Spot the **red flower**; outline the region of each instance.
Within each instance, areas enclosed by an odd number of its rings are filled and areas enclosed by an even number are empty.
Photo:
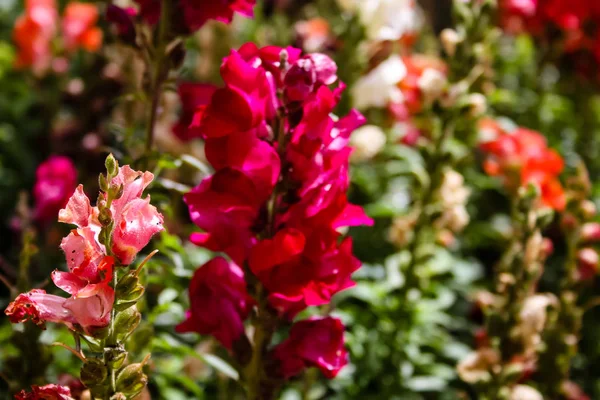
[[[125,42],[131,43],[135,43],[136,33],[134,19],[138,13],[133,7],[123,8],[113,4],[109,4],[106,11],[106,20],[112,23],[116,28],[118,36]]]
[[[33,194],[35,201],[35,219],[43,223],[46,223],[56,218],[60,209],[66,205],[77,184],[77,171],[73,163],[69,158],[62,156],[52,156],[38,167],[36,174],[36,182],[33,190]]]
[[[173,132],[180,140],[187,141],[194,137],[194,130],[189,129],[196,111],[199,107],[207,105],[210,101],[217,88],[217,87],[211,84],[206,84],[185,82],[178,85],[178,93],[181,101],[182,109],[180,118],[177,124],[173,126]]]
[[[211,334],[230,350],[233,344],[244,332],[243,322],[247,317],[253,303],[252,298],[247,294],[243,271],[237,265],[230,263],[221,256],[213,259],[198,269],[195,273],[190,284],[189,292],[191,307],[187,314],[187,319],[176,327],[177,332],[196,332],[202,334]]]
[[[566,207],[566,199],[564,190],[558,178],[564,167],[564,162],[557,152],[547,147],[546,139],[540,133],[523,128],[519,128],[509,133],[505,131],[498,125],[488,120],[484,122],[483,126],[486,132],[496,136],[492,140],[484,142],[479,146],[486,155],[484,166],[485,172],[492,176],[502,176],[508,188],[512,189],[532,183],[539,187],[543,204],[561,212]]]
[[[23,390],[15,395],[15,400],[73,400],[70,389],[67,387],[60,386],[53,384],[47,384],[49,385],[42,386],[32,385],[32,391],[28,393]]]
[[[253,17],[253,10],[256,0],[213,0],[209,1],[203,0],[179,0],[179,4],[175,4],[177,13],[182,13],[187,29],[192,32],[198,30],[209,20],[214,20],[230,24],[236,12],[247,17]],[[161,0],[135,0],[140,7],[140,13],[146,22],[152,25],[157,24],[160,18],[161,12]]]
[[[300,321],[294,324],[290,331],[289,338],[273,349],[274,356],[280,363],[281,368],[280,373],[286,378],[297,375],[308,367],[318,367],[326,377],[330,379],[335,377],[348,361],[347,351],[344,347],[344,326],[338,318],[327,317]]]
[[[209,20],[214,20],[226,23],[231,23],[234,13],[236,12],[248,17],[253,17],[253,10],[256,0],[213,0],[209,1],[201,0],[180,0],[185,20],[188,27],[193,32],[201,27]]]
[[[291,318],[306,307],[327,304],[334,294],[352,286],[351,274],[360,267],[360,261],[353,256],[351,239],[340,240],[339,228],[373,223],[360,207],[350,204],[346,194],[349,184],[348,168],[350,151],[349,141],[351,132],[365,122],[364,117],[356,111],[338,119],[332,116],[344,88],[343,83],[334,89],[328,87],[337,80],[335,64],[327,56],[316,54],[301,57],[299,50],[291,48],[284,49],[271,46],[260,49],[248,43],[225,59],[221,71],[226,87],[215,91],[208,106],[200,106],[190,130],[206,138],[206,158],[216,171],[184,197],[192,219],[205,232],[192,234],[191,241],[210,250],[224,252],[238,265],[246,265],[264,286],[269,303],[283,317]]]
[[[64,39],[65,47],[71,51],[78,48],[82,48],[90,52],[94,52],[98,50],[102,43],[102,33],[101,29],[95,26],[98,19],[98,10],[96,6],[92,4],[74,2],[70,2],[65,9],[62,24],[62,28]]]
[[[269,112],[273,113],[273,105],[269,103],[274,95],[274,89],[264,69],[256,66],[247,61],[237,51],[232,51],[229,57],[225,59],[221,67],[221,74],[226,86],[214,92],[209,103],[198,107],[190,128],[192,131],[188,134],[195,137],[202,136],[209,138],[225,136],[238,132],[244,132],[257,127],[261,124]]]

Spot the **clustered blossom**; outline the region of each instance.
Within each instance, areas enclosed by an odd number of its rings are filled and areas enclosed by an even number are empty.
[[[343,10],[357,13],[361,22],[365,26],[367,36],[369,40],[378,41],[402,41],[403,43],[410,44],[415,41],[417,35],[424,23],[424,16],[416,0],[338,0],[337,2]]]
[[[73,163],[68,157],[60,156],[52,156],[39,165],[36,171],[36,181],[33,191],[33,195],[35,202],[35,219],[42,223],[46,223],[57,218],[59,210],[65,206],[77,185],[77,171]]]
[[[207,21],[212,20],[228,23],[232,21],[235,13],[248,17],[253,17],[253,10],[256,0],[177,0],[169,3],[171,9],[169,14],[177,19],[177,24],[181,23],[187,33],[193,32],[201,28]],[[135,30],[133,22],[138,16],[149,25],[158,25],[161,15],[162,0],[134,0],[138,6],[137,10],[133,8],[122,8],[115,5],[110,5],[107,10],[107,19],[116,25],[119,33],[123,38],[131,40],[135,38]],[[178,25],[177,29],[182,29]]]
[[[372,223],[360,207],[349,204],[346,193],[349,185],[348,164],[351,149],[348,145],[351,132],[365,121],[356,110],[339,119],[331,116],[344,87],[329,88],[337,79],[336,66],[330,58],[321,54],[302,55],[299,49],[269,46],[261,49],[247,43],[224,59],[220,71],[226,86],[215,90],[207,103],[198,105],[186,136],[205,138],[206,158],[216,171],[184,197],[192,219],[205,232],[192,234],[191,240],[196,244],[228,255],[233,262],[228,264],[221,258],[204,265],[195,276],[190,289],[192,308],[187,321],[180,325],[180,330],[204,333],[209,331],[227,347],[242,334],[243,322],[252,303],[245,292],[243,266],[256,276],[268,293],[268,302],[282,317],[291,319],[303,309],[328,303],[334,294],[352,286],[351,274],[360,267],[360,262],[352,253],[351,238],[341,239],[340,228]],[[310,322],[310,329],[291,327],[294,334],[287,347],[298,347],[293,365],[320,365],[313,354],[299,354],[307,349],[298,343],[301,332],[334,329],[328,320]],[[327,359],[333,370],[339,369],[346,362]],[[220,319],[223,323],[206,325],[203,321]],[[328,340],[323,336],[324,341],[340,347],[339,340]],[[318,348],[314,350],[324,352],[332,349]],[[214,300],[209,293],[220,298]]]
[[[98,18],[98,10],[95,5],[77,2],[67,3],[61,23],[55,0],[25,0],[25,13],[16,20],[13,32],[13,38],[18,48],[16,67],[21,68],[31,68],[38,73],[43,72],[49,68],[54,57],[53,50],[53,41],[57,38],[60,24],[62,44],[67,52],[72,52],[80,48],[92,52],[98,51],[102,43],[102,31],[96,25]]]
[[[72,400],[70,388],[53,384],[47,384],[49,385],[41,386],[33,385],[31,392],[22,391],[14,396],[16,400]]]
[[[480,148],[485,154],[484,169],[486,173],[492,176],[501,176],[509,189],[514,189],[532,183],[540,188],[542,204],[561,212],[565,207],[566,199],[563,187],[558,178],[564,167],[564,161],[558,153],[548,147],[545,137],[537,132],[523,128],[518,128],[510,132],[503,129],[495,120],[484,120],[481,127],[487,138],[480,144]]]
[[[150,202],[150,197],[142,198],[143,191],[153,179],[152,173],[134,171],[128,166],[119,168],[118,173],[111,181],[111,186],[122,187],[122,195],[111,202],[110,207],[111,220],[114,224],[110,241],[111,245],[109,250],[100,242],[99,235],[102,229],[99,207],[92,207],[89,199],[83,191],[83,186],[79,185],[64,208],[59,213],[59,221],[77,226],[68,236],[63,239],[60,246],[65,255],[69,272],[55,270],[51,277],[55,285],[69,294],[69,298],[48,294],[44,290],[36,289],[19,295],[8,307],[5,312],[13,323],[23,322],[29,320],[41,326],[46,322],[64,323],[71,329],[76,330],[80,328],[89,333],[95,328],[107,326],[109,322],[115,294],[111,284],[115,264],[126,265],[130,264],[140,250],[147,245],[152,236],[163,229],[163,217]],[[106,193],[101,193],[100,201],[105,201]]]
[[[434,57],[415,54],[403,57],[393,54],[375,67],[357,81],[351,90],[354,104],[358,109],[379,108],[387,109],[391,118],[393,127],[402,143],[413,146],[421,134],[412,119],[416,115],[422,111],[425,106],[442,97],[447,88],[447,66],[439,59]]]
[[[501,4],[503,11],[504,24],[509,31],[528,31],[534,35],[550,39],[547,35],[551,28],[557,29],[562,32],[561,39],[563,50],[567,53],[573,53],[583,51],[588,52],[594,56],[596,60],[600,60],[600,5],[597,1],[581,0],[503,0]]]

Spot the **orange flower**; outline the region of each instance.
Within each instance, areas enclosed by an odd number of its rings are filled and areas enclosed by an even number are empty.
[[[487,119],[481,122],[480,128],[495,137],[480,144],[480,149],[487,154],[483,167],[486,173],[491,176],[501,176],[506,186],[512,190],[530,183],[537,185],[541,193],[541,200],[544,205],[559,211],[565,209],[566,201],[564,190],[558,178],[564,167],[564,162],[562,158],[555,150],[548,148],[546,140],[540,133],[523,128],[518,128],[511,132],[506,132],[495,121]]]
[[[51,62],[52,57],[51,50],[51,42],[56,32],[56,26],[58,17],[55,0],[26,0],[25,7],[25,13],[17,19],[13,32],[13,38],[18,48],[18,53],[15,65],[18,68],[31,67],[37,71],[42,71],[48,68]]]
[[[404,101],[408,110],[411,115],[415,114],[421,111],[422,105],[422,98],[419,86],[419,80],[423,74],[428,69],[433,69],[445,75],[447,74],[447,67],[443,61],[435,57],[424,55],[415,55],[417,54],[402,58],[406,69],[406,75],[398,85],[404,96]]]
[[[99,28],[95,26],[99,15],[97,7],[92,4],[72,2],[67,5],[65,10],[62,25],[65,46],[67,50],[72,51],[78,48],[82,48],[88,51],[93,52],[97,51],[101,46],[103,37],[102,32]]]

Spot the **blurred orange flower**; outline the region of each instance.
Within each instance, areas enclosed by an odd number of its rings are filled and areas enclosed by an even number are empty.
[[[548,147],[545,137],[538,132],[522,128],[518,128],[511,132],[507,132],[494,121],[488,119],[483,121],[481,126],[489,135],[494,133],[495,137],[481,143],[480,148],[487,154],[484,163],[484,169],[487,174],[493,176],[502,176],[507,187],[513,189],[531,183],[537,185],[541,192],[541,199],[543,204],[560,212],[565,208],[566,200],[564,189],[558,177],[564,168],[564,162],[561,156],[554,150]]]
[[[16,68],[22,68],[31,67],[36,71],[41,71],[49,67],[52,58],[51,47],[51,42],[56,32],[56,28],[58,16],[55,0],[26,0],[25,7],[25,13],[17,19],[13,32],[13,38],[18,48],[18,52],[15,64]]]
[[[97,7],[92,4],[74,2],[70,2],[65,9],[62,26],[65,48],[70,51],[76,50],[78,48],[82,48],[93,53],[101,47],[103,35],[101,30],[95,25],[98,19],[99,15]]]

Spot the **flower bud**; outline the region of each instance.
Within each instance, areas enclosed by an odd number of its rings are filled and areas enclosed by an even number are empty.
[[[422,74],[419,78],[417,83],[420,90],[423,96],[426,101],[432,101],[440,97],[446,88],[447,82],[446,76],[441,72],[436,69],[432,68],[427,68]]]
[[[487,109],[487,101],[484,95],[480,93],[472,93],[467,97],[467,102],[469,109],[469,115],[474,118],[479,117],[485,113]]]
[[[581,229],[581,240],[585,242],[596,242],[600,241],[600,223],[594,222],[590,222],[584,224]]]
[[[583,248],[578,251],[577,256],[577,262],[579,277],[580,280],[589,280],[594,278],[597,272],[598,265],[600,258],[598,254],[594,249],[590,248]]]
[[[596,214],[597,212],[597,208],[594,202],[590,200],[585,200],[581,202],[580,206],[581,212],[583,216],[585,219],[589,219],[593,218]]]
[[[459,34],[454,29],[447,28],[442,31],[440,37],[443,48],[446,53],[451,57],[455,55],[457,46],[463,40]]]
[[[123,368],[118,375],[116,384],[117,390],[129,397],[133,398],[143,390],[146,385],[148,380],[147,376],[143,372],[143,364],[138,363],[134,364],[131,364]]]
[[[137,328],[137,327],[141,321],[141,315],[138,310],[134,307],[130,307],[117,314],[115,321],[115,329],[118,335],[127,335]]]
[[[102,208],[99,213],[98,218],[98,220],[102,226],[108,226],[112,220],[112,213],[109,208]]]
[[[115,347],[108,347],[104,349],[104,357],[106,364],[110,366],[113,369],[117,369],[121,367],[127,357],[127,352],[122,345]]]
[[[136,288],[139,283],[139,279],[135,271],[131,271],[119,279],[116,288],[116,297],[119,298],[123,297]]]
[[[100,175],[99,173],[99,177],[98,181],[100,190],[104,192],[107,192],[109,188],[107,179],[105,175],[101,173]]]
[[[111,154],[109,154],[105,161],[105,166],[107,170],[109,177],[110,178],[111,178],[115,177],[118,173],[118,163],[114,157],[111,152]]]
[[[82,367],[80,371],[80,378],[83,383],[88,387],[92,387],[100,385],[107,379],[108,373],[106,366],[105,367],[104,362],[99,359],[93,358],[86,360]]]
[[[525,385],[516,385],[512,390],[510,395],[509,400],[543,400],[543,396],[535,389],[529,386]]]

